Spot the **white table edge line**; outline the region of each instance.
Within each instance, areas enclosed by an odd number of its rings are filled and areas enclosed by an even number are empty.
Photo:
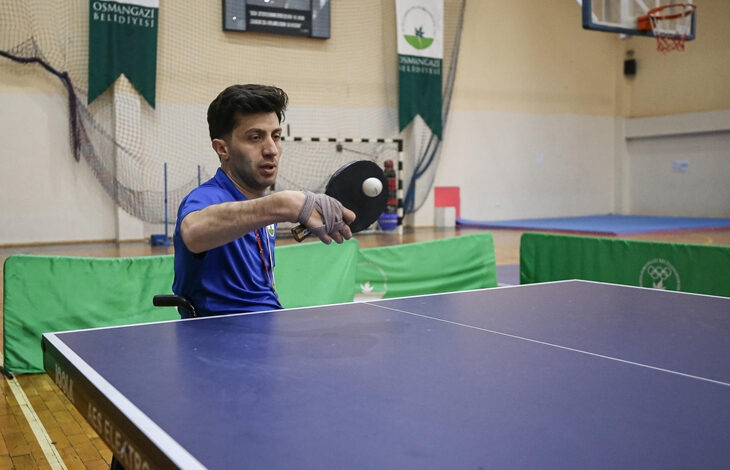
[[[51,333],[44,335],[49,342],[88,380],[95,385],[100,392],[111,401],[120,405],[119,409],[131,422],[137,422],[139,431],[145,430],[144,435],[177,465],[182,468],[201,469],[206,468],[198,460],[131,402],[61,340]]]

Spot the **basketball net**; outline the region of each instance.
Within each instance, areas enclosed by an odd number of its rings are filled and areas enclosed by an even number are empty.
[[[697,7],[689,3],[677,3],[665,5],[649,10],[646,15],[638,18],[638,29],[643,30],[651,30],[657,41],[657,50],[663,53],[669,52],[675,50],[680,51],[684,51],[687,36],[691,33],[693,14]]]

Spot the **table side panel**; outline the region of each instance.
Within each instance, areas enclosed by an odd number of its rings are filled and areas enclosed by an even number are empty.
[[[175,469],[179,467],[143,433],[139,432],[139,428],[100,390],[106,387],[94,382],[81,371],[81,367],[65,356],[58,350],[64,343],[54,334],[43,334],[42,343],[44,368],[49,376],[112,451],[119,461],[128,469],[136,468],[148,470],[159,469]]]

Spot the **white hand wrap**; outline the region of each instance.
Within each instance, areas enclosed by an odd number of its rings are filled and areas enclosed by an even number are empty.
[[[306,225],[314,209],[316,209],[322,220],[324,225],[316,227],[310,228],[311,232],[320,238],[323,234],[331,235],[340,231],[344,228],[345,224],[343,220],[343,207],[341,203],[335,199],[329,196],[308,191],[303,191],[306,197],[297,219],[300,224]]]

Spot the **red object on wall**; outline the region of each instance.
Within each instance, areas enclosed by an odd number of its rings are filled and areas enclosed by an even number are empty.
[[[456,186],[448,186],[446,187],[435,187],[434,190],[435,207],[455,207],[456,218],[460,218],[460,188]]]

